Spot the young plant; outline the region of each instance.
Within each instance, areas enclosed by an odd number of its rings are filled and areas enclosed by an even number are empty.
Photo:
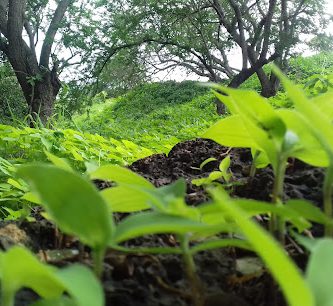
[[[328,218],[333,218],[332,196],[333,192],[332,190],[333,186],[333,130],[332,126],[333,112],[333,108],[332,104],[333,100],[333,92],[329,92],[310,100],[306,97],[305,93],[291,82],[275,67],[275,72],[280,78],[286,90],[289,97],[294,104],[298,112],[298,121],[303,121],[303,125],[307,126],[307,130],[315,137],[327,154],[328,160],[328,165],[326,171],[323,188],[324,200],[324,210]],[[327,224],[325,228],[325,235],[333,237],[333,224]]]
[[[221,179],[227,184],[229,184],[232,176],[230,169],[229,170],[231,160],[229,155],[223,159],[219,165],[219,171],[214,171],[210,173],[208,177],[204,178],[201,178],[192,180],[192,184],[197,185],[195,186],[209,185],[218,180]],[[200,169],[202,169],[205,164],[204,164],[207,160],[200,165]]]
[[[92,248],[94,264],[94,268],[97,275],[101,275],[104,256],[108,244],[111,239],[114,227],[112,217],[107,205],[99,193],[89,181],[76,173],[53,166],[49,165],[40,164],[38,165],[29,165],[18,167],[17,175],[26,180],[30,185],[33,191],[37,193],[50,217],[63,232],[68,234],[78,236],[81,241]]]
[[[57,269],[42,263],[32,254],[26,249],[22,247],[12,247],[8,252],[0,252],[0,270],[1,292],[1,306],[14,306],[15,295],[22,287],[31,289],[44,299],[44,300],[36,304],[43,305],[51,305],[51,301],[57,301],[56,305],[61,305],[64,299],[72,303],[69,305],[82,306],[89,306],[93,305],[100,306],[104,306],[104,297],[102,288],[94,275],[90,270],[83,266],[76,264],[63,269]],[[66,292],[70,297],[63,297]]]
[[[272,200],[275,205],[282,205],[283,189],[284,176],[288,157],[291,156],[299,140],[296,134],[288,130],[284,122],[267,101],[256,93],[251,91],[242,91],[216,86],[216,89],[222,91],[223,94],[217,91],[215,93],[220,100],[229,108],[233,115],[221,120],[208,130],[202,137],[211,139],[223,145],[234,147],[249,147],[264,154],[272,166],[274,173],[274,183],[272,195]],[[282,243],[284,240],[284,221],[278,219],[273,214],[270,219],[270,228],[271,232],[277,234]]]
[[[315,166],[327,166],[328,162],[327,156],[315,136],[308,132],[306,125],[294,110],[274,110],[272,106],[263,98],[254,92],[234,90],[227,88],[216,86],[215,88],[223,92],[223,95],[216,91],[215,93],[228,107],[232,115],[219,121],[206,132],[203,136],[211,139],[223,145],[234,147],[247,147],[251,148],[254,155],[254,162],[258,167],[262,167],[271,164],[274,172],[274,182],[272,194],[272,201],[278,206],[283,204],[283,183],[288,157],[294,157],[299,158],[305,162]],[[282,243],[284,239],[285,222],[272,215],[270,221],[270,231],[276,233]]]

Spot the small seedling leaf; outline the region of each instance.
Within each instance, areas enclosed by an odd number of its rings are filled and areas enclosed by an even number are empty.
[[[202,170],[204,166],[211,162],[218,160],[215,158],[210,157],[212,158],[208,158],[201,163],[199,168],[201,169],[199,170]]]

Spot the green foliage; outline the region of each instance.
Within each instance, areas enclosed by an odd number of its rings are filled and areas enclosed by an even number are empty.
[[[298,56],[290,59],[289,64],[289,69],[287,75],[290,79],[295,81],[298,83],[304,83],[310,77],[314,75],[318,75],[327,74],[333,73],[333,52],[323,52],[312,56],[306,57]]]
[[[0,269],[1,291],[1,306],[13,306],[16,292],[23,287],[34,290],[39,296],[46,300],[61,299],[62,295],[66,292],[68,293],[72,302],[72,305],[81,306],[97,305],[104,306],[104,298],[101,286],[89,269],[80,265],[75,265],[59,270],[53,267],[43,264],[27,250],[21,247],[14,247],[5,253],[0,251]]]
[[[23,128],[16,128],[4,125],[0,125],[0,166],[0,186],[1,218],[8,219],[16,218],[23,219],[29,216],[29,212],[32,206],[31,202],[35,204],[40,204],[39,199],[34,195],[27,192],[27,185],[21,180],[14,179],[16,166],[22,164],[33,161],[45,161],[49,160],[54,164],[60,167],[68,170],[75,169],[82,171],[92,171],[100,165],[107,163],[119,164],[124,165],[152,154],[153,151],[139,146],[129,141],[120,141],[113,139],[107,139],[100,136],[71,130],[50,130],[45,128],[39,129],[35,129],[27,127]]]
[[[52,130],[44,128],[37,129],[28,127],[16,128],[5,125],[0,125],[0,152],[2,157],[10,160],[14,160],[19,163],[27,161],[42,161],[46,160],[45,150],[63,158],[67,158],[74,167],[81,169],[85,167],[84,162],[93,162],[98,165],[104,162],[108,162],[122,164],[126,164],[138,159],[153,154],[151,150],[139,146],[129,141],[120,141],[111,138],[107,139],[101,136],[67,129],[63,130],[62,129]]]
[[[105,66],[103,70],[99,75],[98,82],[98,89],[106,91],[110,97],[116,97],[122,95],[141,84],[147,83],[150,79],[148,76],[148,70],[144,62],[140,60],[140,46],[136,46],[135,48],[125,49],[121,50],[111,58]]]
[[[95,249],[105,247],[110,239],[112,231],[112,225],[109,211],[102,198],[92,184],[77,174],[53,166],[45,165],[26,165],[18,168],[17,175],[28,182],[33,191],[37,192],[49,215],[59,226],[66,233],[78,236],[82,242]],[[57,182],[57,184],[52,185],[52,182]]]
[[[96,133],[117,139],[127,139],[145,147],[158,151],[167,152],[175,144],[181,140],[197,137],[203,129],[207,127],[219,117],[216,114],[212,95],[207,92],[207,88],[202,87],[192,82],[185,82],[181,83],[171,82],[155,83],[142,85],[115,100],[107,100],[105,104],[96,105],[85,115],[76,116],[73,118],[77,125],[81,129],[92,133]]]
[[[106,203],[91,183],[76,174],[57,167],[45,165],[29,166],[22,166],[18,169],[17,174],[29,183],[33,191],[37,193],[45,207],[48,214],[56,223],[63,232],[78,236],[81,241],[92,248],[95,256],[95,270],[97,275],[101,275],[102,271],[102,262],[105,251],[113,233],[113,223],[108,209]],[[57,184],[52,185],[52,182],[57,182]]]
[[[332,169],[333,151],[329,140],[333,138],[333,132],[331,124],[332,118],[321,112],[318,104],[331,115],[332,105],[332,91],[308,101],[305,94],[300,88],[293,84],[276,69],[275,73],[279,75],[287,91],[287,96],[295,105],[299,112],[295,110],[276,110],[263,98],[254,92],[235,90],[215,85],[216,90],[215,94],[229,109],[232,115],[219,121],[205,133],[204,137],[212,139],[223,145],[246,147],[250,147],[253,152],[260,152],[254,162],[259,162],[261,167],[266,162],[272,165],[275,177],[272,193],[272,200],[277,206],[282,204],[284,176],[288,157],[296,157],[315,166],[328,166],[327,172],[324,184],[324,206],[327,217],[332,218],[332,191],[333,173]],[[272,233],[278,232],[282,242],[284,238],[285,225],[284,220],[278,218],[273,214],[270,220],[270,229]],[[326,226],[326,235],[332,235],[333,226],[329,222]]]
[[[128,170],[115,166],[105,166],[95,172],[92,177],[96,178],[111,179],[121,186],[125,187],[123,197],[127,199],[129,205],[138,205],[130,198],[126,198],[126,189],[134,186],[147,194],[146,202],[153,208],[151,212],[141,212],[127,217],[116,225],[112,226],[113,235],[109,235],[111,228],[111,215],[106,210],[106,204],[98,194],[86,180],[75,174],[55,167],[38,165],[40,166],[24,166],[19,169],[18,174],[28,179],[39,193],[47,209],[61,229],[68,233],[74,233],[86,243],[94,247],[107,243],[113,248],[125,251],[161,253],[169,252],[180,254],[186,252],[188,257],[201,250],[233,245],[240,247],[249,248],[248,244],[244,241],[216,239],[214,235],[223,232],[243,233],[258,254],[264,261],[281,287],[291,305],[299,305],[295,303],[301,301],[302,305],[314,305],[311,292],[296,267],[287,256],[284,251],[274,240],[249,218],[260,213],[274,212],[287,219],[293,224],[300,225],[301,231],[309,226],[302,219],[302,213],[298,214],[287,206],[283,207],[278,207],[254,201],[238,200],[232,200],[224,193],[216,189],[212,191],[214,199],[213,203],[198,207],[187,207],[184,201],[185,187],[184,181],[179,181],[169,186],[158,188],[152,186],[146,181]],[[186,249],[176,247],[172,249],[168,248],[150,248],[128,249],[121,247],[120,243],[146,234],[173,233],[197,242]],[[55,186],[39,177],[44,174],[51,180],[62,183]],[[101,236],[106,237],[96,244],[91,242]],[[203,237],[213,237],[213,239],[202,240]],[[102,212],[98,207],[104,207]],[[100,233],[95,232],[100,228]],[[281,269],[286,272],[281,274]],[[77,192],[71,188],[77,188]]]
[[[322,149],[326,152],[328,159],[328,165],[326,171],[323,188],[324,206],[324,210],[328,218],[333,218],[332,196],[333,190],[333,144],[332,115],[332,110],[333,92],[328,92],[313,99],[313,104],[301,90],[290,81],[276,68],[275,72],[280,78],[289,96],[299,113],[299,122],[303,121],[308,128],[308,132],[312,134],[317,139],[320,144]],[[325,228],[325,232],[326,236],[333,236],[333,224],[328,224]]]

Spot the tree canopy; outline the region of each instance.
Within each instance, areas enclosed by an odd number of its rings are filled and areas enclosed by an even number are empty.
[[[264,96],[272,96],[276,90],[276,79],[265,73],[262,67],[273,61],[283,68],[286,64],[286,59],[296,52],[305,36],[319,32],[327,22],[324,12],[325,5],[323,1],[305,0],[298,0],[294,1],[286,0],[244,0],[240,1],[228,0],[193,0],[184,2],[180,0],[145,1],[127,0],[111,1],[107,6],[109,13],[113,13],[113,21],[116,26],[113,32],[113,45],[144,43],[144,57],[147,65],[157,70],[163,70],[175,67],[182,67],[202,77],[206,77],[211,81],[218,82],[229,78],[231,87],[237,87],[256,72],[262,85],[262,92]],[[235,55],[232,54],[235,50],[241,59],[242,65],[238,66],[234,63]]]

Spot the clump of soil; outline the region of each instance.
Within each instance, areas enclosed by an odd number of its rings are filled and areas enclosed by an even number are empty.
[[[129,168],[151,181],[157,187],[169,184],[180,178],[185,178],[187,185],[186,202],[190,205],[199,205],[209,199],[203,188],[192,184],[193,179],[206,177],[213,171],[218,169],[219,163],[229,154],[231,158],[232,186],[230,190],[232,196],[270,201],[273,179],[273,174],[270,168],[258,170],[254,178],[249,178],[249,174],[252,160],[250,151],[246,149],[231,149],[221,146],[211,140],[197,139],[177,144],[168,154],[156,154],[134,162]],[[189,286],[183,270],[182,259],[175,255],[127,255],[111,251],[106,255],[103,279],[107,306],[182,306],[191,305]],[[237,259],[246,256],[255,256],[250,253],[226,249],[201,252],[194,257],[199,275],[207,295],[205,306],[243,305],[264,306],[272,305],[272,298],[270,294],[271,279],[266,272],[255,274],[251,277],[242,275],[237,271],[236,264]],[[297,160],[290,160],[284,186],[286,199],[295,198],[309,200],[319,206],[322,199],[321,191],[323,179],[323,170],[309,166]],[[54,239],[55,230],[52,225],[44,220],[36,223],[24,223],[19,226],[30,238],[33,242],[34,250],[53,249],[57,247]],[[171,235],[157,235],[144,237],[127,242],[127,246],[173,246],[175,242]],[[26,290],[21,292],[15,306],[27,305],[36,297]],[[202,170],[198,169],[201,163],[212,156],[216,160],[205,165]],[[77,248],[77,241],[67,241],[66,248]],[[102,189],[111,186],[104,182],[94,182]],[[72,258],[67,260],[62,260],[59,266],[79,259]],[[277,301],[277,306],[285,306],[281,295]],[[82,260],[89,261],[89,250],[85,249],[87,257]]]
[[[202,187],[195,186],[190,182],[194,179],[206,177],[213,171],[217,171],[219,163],[229,154],[231,158],[231,164],[230,169],[233,175],[234,187],[233,186],[232,196],[267,201],[271,201],[271,193],[273,186],[273,172],[271,168],[257,169],[255,177],[250,179],[249,175],[252,162],[252,157],[249,149],[239,149],[235,148],[231,149],[221,146],[213,141],[204,139],[195,139],[197,140],[188,141],[175,145],[167,156],[164,154],[157,154],[134,162],[129,168],[136,172],[149,180],[157,187],[169,184],[182,177],[187,181],[187,195],[186,199],[188,204],[199,204],[207,200],[207,196]],[[290,160],[286,173],[284,188],[286,200],[294,198],[308,200],[318,205],[322,203],[322,193],[323,169],[312,167],[298,160]],[[201,163],[211,157],[218,159],[209,163],[204,166],[202,170],[198,169]]]

